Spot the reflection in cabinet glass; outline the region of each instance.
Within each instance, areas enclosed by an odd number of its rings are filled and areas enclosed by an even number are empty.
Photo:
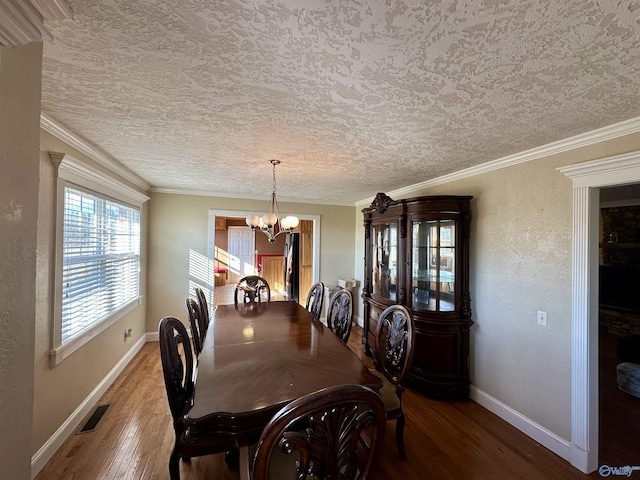
[[[397,223],[374,225],[372,248],[373,267],[372,276],[372,291],[376,294],[394,301],[396,300],[397,288],[397,260],[398,256],[397,241],[398,226]]]
[[[412,293],[412,305],[414,309],[436,311],[454,311],[455,307],[455,221],[451,220],[412,221]]]

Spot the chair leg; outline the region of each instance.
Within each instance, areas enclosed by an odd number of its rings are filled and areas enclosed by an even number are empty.
[[[400,458],[402,459],[406,459],[406,456],[404,446],[403,435],[405,423],[405,418],[402,412],[396,420],[396,440]]]
[[[227,451],[225,454],[225,462],[229,467],[233,469],[237,469],[239,465],[240,460],[239,459],[239,451],[237,450],[230,450],[232,451]]]
[[[169,462],[169,471],[171,480],[180,480],[179,463],[179,457],[176,452],[176,449],[174,448],[171,454]]]

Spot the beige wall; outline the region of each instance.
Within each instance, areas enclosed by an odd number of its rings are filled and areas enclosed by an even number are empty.
[[[146,332],[146,248],[148,212],[147,204],[142,208],[141,291],[143,298],[142,304],[52,368],[49,362],[49,352],[51,345],[52,290],[54,273],[55,181],[53,165],[49,158],[48,151],[66,153],[98,170],[106,171],[82,154],[45,132],[41,132],[40,143],[40,198],[38,216],[38,243],[35,329],[35,363],[34,376],[35,380],[32,453],[37,452],[45,443],[104,379],[115,366]],[[132,337],[125,340],[124,331],[132,328]]]
[[[409,196],[445,194],[473,195],[472,208],[470,287],[474,325],[471,331],[471,381],[474,386],[567,441],[571,439],[571,336],[572,184],[556,167],[596,159],[640,149],[640,134],[629,136],[415,192]],[[360,207],[356,216],[356,276],[361,282],[363,277],[364,236]],[[536,322],[537,310],[548,311],[548,328],[540,327]]]
[[[157,331],[158,322],[162,317],[170,315],[181,319],[186,323],[185,297],[189,295],[189,282],[195,278],[190,272],[189,257],[207,258],[209,210],[264,211],[265,201],[201,196],[178,195],[154,193],[151,199],[149,228],[149,296],[147,326],[149,332]],[[300,215],[320,215],[320,280],[328,284],[335,284],[338,278],[351,276],[354,269],[354,259],[355,231],[353,227],[354,207],[345,207],[308,204],[280,203],[280,210]]]
[[[0,330],[3,334],[0,357],[0,478],[16,480],[29,479],[31,468],[31,431],[30,424],[33,402],[34,331],[36,267],[35,261],[38,200],[38,148],[42,44],[32,44],[24,47],[0,48]]]

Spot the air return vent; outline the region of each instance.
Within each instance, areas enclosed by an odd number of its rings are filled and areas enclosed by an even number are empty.
[[[85,433],[90,432],[95,430],[98,424],[110,406],[110,404],[105,405],[97,406],[87,421],[83,426],[78,433]]]

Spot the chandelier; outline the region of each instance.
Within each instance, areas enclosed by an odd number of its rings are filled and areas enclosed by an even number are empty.
[[[276,166],[282,163],[278,160],[273,159],[268,161],[272,164],[273,174],[273,181],[271,197],[266,214],[261,217],[257,215],[250,215],[246,217],[246,224],[254,231],[258,229],[267,236],[270,243],[274,243],[277,236],[283,233],[290,233],[299,223],[298,217],[292,216],[287,216],[280,219],[276,197],[276,176],[275,172]],[[276,224],[278,228],[277,234],[275,231]]]

